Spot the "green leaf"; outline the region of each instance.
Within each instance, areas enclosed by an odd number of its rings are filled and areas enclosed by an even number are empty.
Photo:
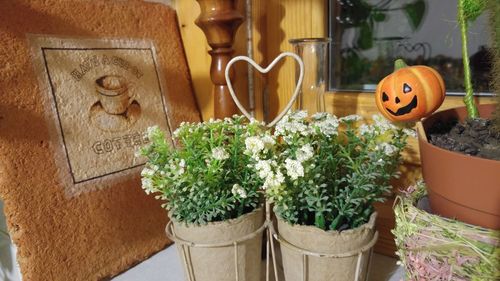
[[[485,10],[486,6],[486,1],[484,0],[460,0],[458,1],[463,1],[464,16],[465,20],[469,21],[473,21],[477,19],[482,13]]]
[[[373,28],[366,22],[364,22],[360,27],[360,34],[358,39],[357,44],[360,49],[365,50],[369,49],[373,47]]]
[[[372,17],[375,22],[382,22],[386,20],[387,16],[383,13],[378,11],[375,11],[372,13]]]
[[[315,226],[321,229],[325,229],[325,219],[323,214],[319,212],[318,211],[315,215]]]
[[[424,0],[417,0],[417,1],[405,5],[403,8],[409,20],[410,24],[413,29],[414,30],[419,29],[418,28],[422,22],[426,9],[426,5]]]

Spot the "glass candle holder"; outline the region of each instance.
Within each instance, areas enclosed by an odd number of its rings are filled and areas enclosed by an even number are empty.
[[[288,41],[294,46],[294,52],[304,61],[304,77],[300,94],[297,100],[295,108],[299,110],[307,110],[308,114],[313,114],[317,112],[325,112],[325,103],[324,94],[326,89],[327,71],[327,61],[328,45],[331,41],[331,38],[301,38],[299,39],[292,39]],[[295,72],[296,80],[298,79],[299,72],[297,67]]]

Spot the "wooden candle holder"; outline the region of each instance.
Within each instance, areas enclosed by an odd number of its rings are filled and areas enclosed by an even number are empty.
[[[234,52],[233,45],[236,31],[245,18],[236,10],[236,0],[197,0],[201,9],[201,13],[195,22],[203,31],[212,50],[208,51],[212,58],[210,73],[211,80],[214,85],[213,91],[214,97],[214,118],[223,118],[238,113],[238,110],[230,95],[225,78],[225,69]],[[235,72],[231,71],[230,76],[233,81]]]

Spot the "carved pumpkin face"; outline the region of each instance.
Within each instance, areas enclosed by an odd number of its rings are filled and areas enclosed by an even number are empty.
[[[445,93],[445,87],[442,77],[433,69],[429,67],[420,65],[418,66],[412,66],[404,67],[387,76],[379,82],[375,93],[376,103],[379,110],[386,118],[392,121],[416,121],[429,115],[440,107],[444,99]]]

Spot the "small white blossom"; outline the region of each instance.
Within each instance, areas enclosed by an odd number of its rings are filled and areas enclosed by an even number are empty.
[[[217,148],[213,148],[211,152],[212,157],[217,160],[224,160],[229,158],[229,154],[223,149],[225,148],[219,147],[215,147]]]
[[[147,134],[148,139],[152,139],[155,134],[160,130],[158,126],[155,125],[155,126],[148,127],[146,131],[146,136]]]
[[[397,150],[397,148],[395,146],[388,143],[381,143],[377,145],[375,149],[384,151],[385,154],[390,156],[394,154]]]
[[[141,172],[141,176],[146,177],[151,177],[155,174],[155,170],[152,169],[148,167],[145,167]]]
[[[245,190],[238,184],[234,184],[232,188],[232,194],[236,196],[238,196],[242,198],[247,198],[247,194]]]
[[[296,156],[297,160],[301,162],[307,161],[308,160],[312,158],[314,154],[313,148],[310,144],[306,144],[303,146],[297,151]]]
[[[325,112],[318,112],[316,113],[311,116],[312,118],[312,119],[316,120],[320,120],[326,118],[329,114]]]
[[[153,185],[153,183],[152,179],[145,177],[144,177],[141,179],[142,187],[147,195],[148,194],[155,192]]]
[[[271,173],[267,176],[263,185],[263,189],[269,189],[274,188],[279,186],[283,183],[285,179],[283,174],[279,171],[276,173]]]
[[[293,180],[297,179],[297,178],[305,176],[304,175],[304,169],[300,161],[295,160],[287,158],[285,161],[285,167],[287,171],[287,175]]]
[[[265,148],[269,149],[270,148],[275,144],[275,141],[273,137],[269,135],[264,135],[261,139],[264,144]]]
[[[403,133],[407,135],[408,136],[416,138],[417,136],[417,135],[416,131],[412,129],[404,128],[403,131]]]
[[[387,131],[392,130],[394,130],[398,128],[395,126],[389,121],[379,114],[375,114],[371,116],[374,121],[374,125],[380,132],[381,135]]]
[[[370,135],[374,133],[375,133],[375,129],[372,125],[362,124],[363,125],[359,126],[359,133],[362,135]]]
[[[263,179],[267,178],[270,174],[272,174],[271,164],[271,160],[261,160],[256,163],[255,168],[258,172],[259,177]]]
[[[264,143],[259,137],[255,136],[245,139],[245,141],[246,151],[251,155],[256,155],[265,148],[265,144]]]
[[[339,134],[338,133],[339,121],[334,115],[326,114],[324,118],[317,121],[313,123],[313,126],[319,129],[321,133],[327,136],[331,136]]]

